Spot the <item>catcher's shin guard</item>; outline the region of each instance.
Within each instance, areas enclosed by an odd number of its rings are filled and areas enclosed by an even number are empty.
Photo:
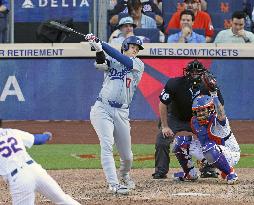
[[[189,173],[190,170],[194,168],[192,160],[190,154],[189,156],[189,152],[190,144],[192,140],[192,136],[177,136],[174,141],[173,146],[173,151],[180,164],[183,169],[184,173]]]
[[[215,165],[213,166],[219,169],[219,170],[227,175],[230,174],[231,170],[230,172],[231,169],[227,160],[222,152],[218,146],[213,142],[209,142],[209,143],[204,146],[203,146],[202,150],[204,155],[206,159],[210,165]]]

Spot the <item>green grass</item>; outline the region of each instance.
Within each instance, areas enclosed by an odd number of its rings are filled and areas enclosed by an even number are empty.
[[[89,168],[101,168],[100,159],[100,149],[99,145],[83,145],[61,144],[49,144],[51,145],[34,146],[28,151],[32,157],[46,169],[66,169]],[[134,158],[133,168],[154,168],[154,160],[153,158],[155,149],[153,145],[134,144],[132,147]],[[241,154],[251,154],[251,156],[242,157],[236,167],[243,168],[254,168],[254,144],[240,144],[241,150]],[[170,167],[180,167],[175,157],[171,153],[171,160]],[[115,159],[118,167],[119,165],[119,157],[115,150]],[[80,158],[79,155],[91,155],[95,158]]]

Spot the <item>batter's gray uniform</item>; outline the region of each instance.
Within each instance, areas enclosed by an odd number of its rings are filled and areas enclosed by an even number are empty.
[[[113,148],[114,142],[120,155],[120,175],[122,176],[127,175],[130,170],[132,165],[133,157],[131,146],[130,125],[128,115],[129,117],[129,107],[138,84],[140,82],[142,74],[144,70],[144,63],[138,58],[131,58],[133,62],[133,69],[128,69],[122,64],[113,58],[107,57],[109,63],[109,67],[105,74],[103,85],[96,102],[91,109],[90,116],[91,122],[100,140],[101,152],[101,161],[104,172],[106,176],[106,179],[109,184],[119,184],[113,154]]]

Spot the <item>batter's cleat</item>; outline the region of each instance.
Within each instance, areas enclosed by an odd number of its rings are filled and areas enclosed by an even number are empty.
[[[237,174],[235,172],[231,172],[231,173],[227,175],[226,179],[228,184],[231,185],[235,184],[237,182],[238,178]]]
[[[165,179],[168,177],[166,176],[168,175],[164,174],[158,172],[156,172],[152,174],[153,179]]]
[[[196,171],[194,170],[196,169],[192,169],[188,172],[190,173],[180,172],[178,172],[173,174],[173,179],[176,181],[197,181],[199,177]]]
[[[109,192],[114,194],[127,195],[129,194],[129,190],[128,187],[124,186],[126,185],[118,184],[109,184]]]
[[[126,175],[121,178],[121,182],[129,189],[135,189],[135,184],[133,180],[131,179],[129,175]]]

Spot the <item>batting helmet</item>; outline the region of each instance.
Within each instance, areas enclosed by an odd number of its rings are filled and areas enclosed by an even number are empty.
[[[192,107],[193,115],[196,116],[200,124],[207,124],[210,116],[212,114],[215,112],[214,105],[212,97],[211,97],[207,95],[202,95],[197,97],[196,97],[193,102]]]
[[[145,48],[143,48],[141,39],[135,36],[131,36],[127,38],[123,41],[121,48],[122,51],[127,51],[129,48],[129,44],[139,45],[137,46],[139,46],[139,50],[143,50]]]

